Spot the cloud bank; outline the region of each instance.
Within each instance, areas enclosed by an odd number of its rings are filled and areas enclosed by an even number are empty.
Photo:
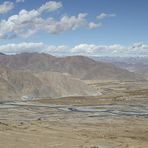
[[[23,43],[15,44],[11,44],[1,45],[0,48],[0,52],[2,52],[8,54],[13,54],[25,52],[35,52],[46,53],[56,55],[75,55],[94,56],[148,56],[148,46],[147,44],[139,43],[134,43],[133,45],[129,46],[125,46],[118,44],[108,45],[104,45],[86,44],[82,44],[76,45],[73,47],[69,47],[66,45],[61,45],[57,46],[53,45],[47,45],[41,42],[40,43],[24,42]]]

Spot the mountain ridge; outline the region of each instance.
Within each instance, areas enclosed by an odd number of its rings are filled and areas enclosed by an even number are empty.
[[[49,71],[69,74],[76,78],[78,78],[84,80],[134,80],[139,80],[143,79],[142,76],[121,68],[119,68],[113,65],[113,64],[96,61],[90,58],[83,56],[76,56],[60,57],[56,57],[48,54],[42,53],[23,53],[21,54],[1,56],[0,57],[0,64],[6,66],[10,68],[24,70],[28,70],[38,72]]]

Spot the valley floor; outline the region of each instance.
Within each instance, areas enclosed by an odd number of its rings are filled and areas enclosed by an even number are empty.
[[[115,81],[113,82],[101,82],[90,84],[98,88],[98,90],[102,92],[102,96],[94,97],[73,97],[54,99],[44,99],[35,101],[21,102],[23,101],[9,102],[4,102],[0,104],[0,148],[70,148],[148,148],[148,82],[119,82]]]

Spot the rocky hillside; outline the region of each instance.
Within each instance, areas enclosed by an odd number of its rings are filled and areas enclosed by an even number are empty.
[[[69,74],[73,77],[78,78],[84,80],[142,80],[143,78],[142,76],[121,68],[117,67],[112,64],[101,62],[96,61],[84,56],[77,56],[65,57],[61,58],[52,56],[47,54],[31,53],[21,53],[23,54],[11,55],[1,55],[0,58],[0,64],[14,69],[29,70],[36,72],[42,72],[49,71]]]
[[[84,96],[99,95],[95,89],[89,86],[82,81],[60,73],[46,72],[35,74],[28,71],[19,70],[15,70],[2,66],[0,66],[0,99],[1,101],[8,100],[25,99],[47,98],[54,98],[68,96]]]

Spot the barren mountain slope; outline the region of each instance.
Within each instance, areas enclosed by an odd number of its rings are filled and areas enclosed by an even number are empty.
[[[5,65],[12,68],[19,69],[29,70],[37,72],[52,71],[54,72],[67,73],[73,76],[74,77],[79,78],[83,80],[140,80],[144,78],[142,76],[129,71],[124,69],[118,68],[112,64],[100,62],[91,59],[87,57],[81,56],[75,56],[59,58],[47,54],[31,53],[21,53],[23,54],[11,55],[12,56],[5,55],[1,55],[0,58],[0,64]]]
[[[27,71],[19,70],[13,70],[9,68],[2,66],[0,66],[0,100],[13,100],[22,98],[23,99],[43,98],[46,97],[48,98],[53,97],[72,96],[76,96],[89,95],[89,96],[93,95],[97,95],[96,90],[93,88],[89,86],[80,80],[72,78],[69,76],[58,73],[47,72],[41,73],[35,75],[32,73]]]
[[[57,72],[42,72],[35,75],[41,80],[44,85],[49,85],[51,92],[51,96],[53,97],[57,97],[57,96],[61,97],[68,96],[84,96],[95,95],[99,95],[99,92],[98,92],[93,88],[89,86],[82,81],[78,79],[72,77],[68,75],[59,73]]]

